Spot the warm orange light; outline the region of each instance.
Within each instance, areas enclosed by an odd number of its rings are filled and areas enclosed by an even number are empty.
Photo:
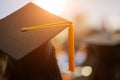
[[[73,72],[75,69],[75,65],[74,52],[74,28],[72,23],[67,21],[61,21],[63,22],[58,22],[54,23],[46,24],[35,26],[28,27],[24,27],[20,30],[23,31],[25,31],[37,29],[44,28],[51,28],[59,26],[64,26],[62,27],[67,26],[69,26],[69,32],[68,39],[69,37],[68,41],[69,45],[68,44],[69,48],[68,46],[69,58],[69,70]]]
[[[54,14],[60,14],[60,11],[61,13],[64,7],[65,7],[66,1],[67,0],[34,0],[34,1],[37,5],[50,12]]]

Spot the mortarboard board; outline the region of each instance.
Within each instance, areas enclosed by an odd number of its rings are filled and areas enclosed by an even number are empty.
[[[7,53],[7,54],[11,56],[15,59],[17,60],[20,59],[31,52],[32,51],[44,43],[48,41],[53,38],[53,37],[59,33],[64,29],[69,26],[69,31],[72,33],[68,34],[72,36],[69,36],[70,40],[69,39],[70,46],[69,44],[70,48],[69,50],[70,56],[69,54],[70,60],[68,61],[72,62],[70,64],[70,70],[73,71],[74,69],[74,40],[72,39],[70,39],[74,37],[74,35],[72,23],[64,19],[50,13],[44,10],[32,3],[28,3],[28,4],[18,10],[10,15],[6,17],[1,20],[0,21],[0,49]],[[32,30],[35,29],[37,30]],[[27,32],[22,32],[25,31]]]
[[[114,46],[118,44],[120,44],[120,40],[114,40],[111,38],[112,34],[105,32],[101,32],[103,33],[98,33],[85,38],[85,39],[82,40],[86,42],[89,44],[94,44],[104,46]]]

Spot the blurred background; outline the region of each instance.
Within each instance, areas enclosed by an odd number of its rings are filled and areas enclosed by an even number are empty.
[[[75,59],[76,67],[75,72],[70,72],[68,69],[68,45],[67,41],[68,37],[67,38],[68,33],[67,29],[66,29],[59,34],[53,39],[52,38],[52,42],[56,49],[56,57],[58,61],[58,63],[63,79],[64,80],[114,80],[120,80],[120,53],[120,4],[120,0],[0,0],[0,19],[1,19],[12,13],[31,1],[33,2],[42,8],[54,14],[62,17],[72,22],[73,22],[75,30]],[[109,76],[113,75],[112,76],[112,77]],[[1,63],[0,66],[2,65]]]

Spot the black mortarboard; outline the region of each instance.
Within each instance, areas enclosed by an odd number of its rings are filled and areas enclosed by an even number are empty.
[[[64,29],[69,26],[71,26],[72,23],[64,19],[50,13],[44,10],[32,3],[28,3],[28,4],[18,10],[10,15],[6,17],[1,20],[0,21],[0,49],[5,52],[9,55],[13,57],[13,58],[17,60],[20,59],[31,52],[32,51],[47,41],[48,41],[53,38],[53,37],[59,33]],[[74,47],[70,47],[73,48],[68,52],[72,53],[74,52]],[[71,41],[70,42],[70,43],[74,45],[73,43],[75,42]],[[74,62],[73,58],[69,61],[73,60]],[[26,31],[26,30],[30,30],[31,31]],[[39,28],[41,29],[36,29]],[[32,30],[35,29],[37,30]],[[27,32],[22,32],[25,31]],[[71,33],[70,34],[71,36]],[[72,49],[72,52],[71,51]]]
[[[87,42],[89,44],[101,45],[106,46],[113,46],[119,44],[120,44],[120,40],[115,40],[110,37],[114,34],[112,34],[105,32],[100,32],[102,33],[98,33],[85,38],[83,41]]]

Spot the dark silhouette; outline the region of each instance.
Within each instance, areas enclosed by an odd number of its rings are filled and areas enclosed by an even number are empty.
[[[16,60],[9,56],[8,57],[8,63],[5,75],[7,78],[7,80],[62,80],[60,72],[58,67],[56,58],[55,57],[55,52],[54,48],[50,42],[46,42],[48,43],[44,43],[44,44],[33,51],[31,52],[30,53],[19,60]]]

